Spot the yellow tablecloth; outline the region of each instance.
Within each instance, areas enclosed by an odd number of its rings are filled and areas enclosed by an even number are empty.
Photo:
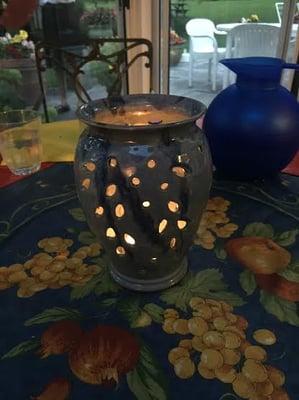
[[[40,132],[43,149],[43,154],[42,161],[45,162],[73,161],[74,157],[75,150],[80,134],[80,124],[78,120],[71,120],[67,121],[63,121],[50,123],[46,124],[42,124]],[[4,160],[0,161],[0,165],[5,165]]]
[[[66,121],[57,122],[46,124],[42,124],[41,129],[41,139],[43,146],[43,156],[42,161],[52,162],[63,161],[74,161],[74,156],[75,150],[80,134],[80,124],[78,120],[72,120]]]

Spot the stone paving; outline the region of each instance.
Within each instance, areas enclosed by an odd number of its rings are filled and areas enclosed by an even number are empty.
[[[217,73],[217,90],[213,93],[211,86],[211,82],[208,81],[208,61],[198,61],[194,63],[193,76],[192,88],[188,88],[188,69],[189,65],[188,62],[181,62],[177,65],[170,68],[170,94],[173,94],[185,96],[193,98],[202,102],[207,106],[208,106],[217,94],[221,91],[222,87],[222,75],[224,67],[219,63]]]

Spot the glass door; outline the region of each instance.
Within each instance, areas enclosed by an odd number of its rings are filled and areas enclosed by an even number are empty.
[[[281,19],[280,23],[281,25],[281,29],[280,42],[279,40],[277,55],[282,58],[286,60],[287,62],[294,63],[298,62],[298,45],[299,31],[298,27],[299,19],[299,4],[296,0],[291,1],[286,1],[283,3],[275,3],[280,4],[281,12]],[[282,80],[282,84],[291,91],[295,74],[294,70],[284,70]]]
[[[74,54],[79,57],[88,55],[90,51],[89,43],[92,39],[105,38],[124,38],[125,28],[124,8],[126,1],[116,0],[40,0],[26,22],[22,21],[20,26],[16,23],[14,27],[7,27],[1,32],[2,42],[18,38],[18,33],[20,29],[26,32],[20,40],[19,48],[22,56],[0,52],[0,65],[1,69],[0,82],[0,108],[15,108],[34,107],[42,112],[42,102],[39,83],[36,71],[32,41],[36,43],[41,40],[55,47]],[[78,98],[74,90],[73,81],[67,72],[68,66],[66,61],[57,51],[50,55],[43,65],[43,80],[49,119],[51,121],[75,118],[75,112],[78,106]],[[106,97],[116,74],[108,63],[90,61],[82,70],[80,81],[91,98],[97,98]],[[106,54],[110,54],[122,48],[123,44],[109,42],[102,45],[100,51]],[[25,47],[21,48],[24,37],[26,41]],[[58,62],[51,62],[51,57],[56,60]],[[13,9],[9,13],[13,15]]]
[[[162,22],[162,27],[169,32],[169,59],[161,67],[162,73],[167,67],[169,82],[169,93],[188,96],[199,100],[208,105],[220,91],[235,80],[235,76],[231,73],[219,62],[222,58],[229,57],[264,56],[281,57],[290,62],[296,60],[296,40],[298,28],[299,9],[296,0],[287,0],[283,2],[277,2],[273,0],[232,0],[205,0],[171,0],[162,2],[162,8],[169,7],[169,14],[168,25]],[[283,77],[283,84],[290,88],[292,83],[293,71],[287,71]]]

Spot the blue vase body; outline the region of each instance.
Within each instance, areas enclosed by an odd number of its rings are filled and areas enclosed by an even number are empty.
[[[299,66],[294,64],[286,64],[282,59],[263,57],[247,57],[249,58],[223,60],[221,62],[237,74],[236,83],[223,90],[212,102],[207,112],[204,122],[204,130],[208,138],[215,167],[220,174],[233,178],[250,179],[270,176],[276,174],[290,162],[298,150],[299,144],[299,106],[295,97],[286,89],[280,85],[281,75],[283,68],[295,68]]]

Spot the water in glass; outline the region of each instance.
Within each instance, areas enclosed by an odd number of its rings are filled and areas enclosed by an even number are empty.
[[[6,122],[3,121],[4,116],[0,117],[0,149],[4,161],[10,170],[17,175],[27,175],[35,172],[39,170],[41,162],[41,153],[42,153],[39,135],[40,120],[39,117],[32,114],[34,112],[18,111],[13,118],[12,114],[6,117]],[[14,112],[12,111],[4,114],[12,113]]]

